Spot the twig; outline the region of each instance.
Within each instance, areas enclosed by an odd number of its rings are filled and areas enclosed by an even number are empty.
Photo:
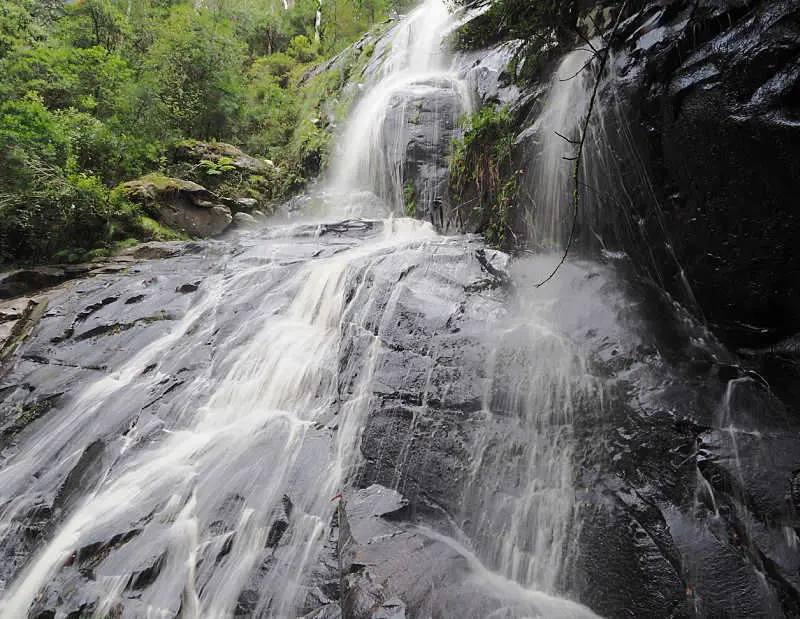
[[[571,76],[567,78],[558,78],[560,82],[570,81],[576,77],[591,65],[591,64],[595,59],[599,53],[594,51],[594,55],[576,72]]]
[[[599,52],[592,43],[579,29],[575,28],[574,32],[586,43],[595,55],[599,57]],[[613,31],[612,36],[613,38]]]
[[[580,142],[580,140],[575,140],[568,138],[562,134],[557,131],[554,130],[554,134],[571,144],[578,145]]]
[[[559,262],[547,277],[535,285],[536,289],[542,286],[555,276],[558,270],[565,262],[573,242],[577,228],[579,205],[580,171],[580,163],[591,117],[601,81],[602,75],[610,55],[609,49],[607,46],[603,54],[589,103],[587,114],[583,126],[573,169],[573,176],[574,186],[572,199],[573,207],[573,220],[567,243],[563,254]],[[627,5],[627,0],[625,0],[620,8],[612,31],[608,41],[612,41],[620,23],[621,17]]]

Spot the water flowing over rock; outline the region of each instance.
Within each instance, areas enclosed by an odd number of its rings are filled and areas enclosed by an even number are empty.
[[[794,208],[800,175],[794,147],[800,136],[796,101],[800,74],[798,3],[768,0],[732,3],[646,2],[619,26],[611,47],[587,132],[582,162],[578,232],[579,247],[627,251],[639,268],[713,325],[718,334],[734,346],[767,345],[797,332],[794,318],[800,310],[797,285],[798,255],[794,248],[798,222]],[[575,148],[569,141],[580,138],[595,71],[580,71],[580,62],[591,54],[578,50],[565,55],[556,69],[548,99],[530,104],[539,86],[522,93],[512,104],[531,109],[521,133],[515,165],[529,170],[528,185],[521,196],[525,213],[520,227],[542,244],[562,243],[571,226],[571,215],[566,212],[572,189],[542,198],[542,188],[571,173]],[[594,40],[595,48],[605,47],[602,39]]]
[[[366,90],[340,146],[344,155],[333,182],[317,194],[299,197],[263,226],[240,213],[241,230],[223,240],[147,244],[127,251],[123,268],[94,270],[78,281],[47,280],[50,290],[1,305],[0,319],[14,335],[0,378],[0,617],[253,617],[322,619],[426,617],[588,619],[598,617],[794,617],[800,615],[799,425],[796,384],[774,382],[762,368],[797,362],[795,338],[736,354],[720,343],[685,300],[672,296],[629,255],[607,250],[568,260],[547,286],[536,286],[560,259],[570,211],[555,185],[570,179],[549,165],[558,150],[586,110],[586,82],[557,79],[585,62],[579,51],[565,57],[519,140],[519,151],[533,155],[534,203],[549,215],[529,221],[537,241],[557,251],[511,257],[472,235],[442,236],[429,222],[395,216],[405,183],[412,176],[421,216],[436,219],[440,152],[453,116],[470,99],[460,89],[471,83],[480,101],[496,99],[494,72],[508,48],[473,64],[473,77],[454,78],[448,60],[434,53],[455,20],[438,0],[428,0],[396,26],[379,76]],[[603,210],[584,213],[581,228],[604,245]],[[618,173],[614,158],[587,163],[587,174]],[[601,122],[590,130],[595,153],[608,135]],[[422,133],[406,118],[418,100]],[[613,119],[617,111],[604,100],[600,119]],[[417,160],[431,167],[410,173]]]
[[[471,108],[471,97],[466,82],[459,77],[453,60],[442,45],[442,40],[458,23],[442,0],[427,0],[391,31],[391,46],[384,51],[381,65],[364,95],[355,107],[341,141],[333,167],[331,186],[334,191],[361,189],[372,191],[390,204],[396,212],[415,216],[443,226],[448,219],[447,194],[449,171],[446,159],[451,140],[458,135],[460,115]]]

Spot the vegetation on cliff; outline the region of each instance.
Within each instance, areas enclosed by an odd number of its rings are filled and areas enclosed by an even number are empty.
[[[154,229],[116,187],[122,182],[150,172],[173,174],[186,172],[185,162],[176,160],[176,146],[186,139],[230,142],[263,160],[270,159],[276,165],[242,179],[217,161],[193,168],[195,176],[241,185],[242,192],[257,191],[268,200],[278,199],[318,172],[324,162],[328,136],[328,105],[351,67],[372,52],[364,47],[339,54],[368,29],[402,5],[402,0],[339,0],[336,4],[297,0],[286,9],[280,0],[211,0],[199,3],[182,0],[80,0],[72,4],[56,0],[8,0],[0,5],[0,262],[39,261],[68,256],[77,260],[109,249],[129,238],[153,238]],[[311,66],[340,54],[331,69],[308,77]]]
[[[464,118],[462,137],[452,142],[450,155],[451,189],[459,218],[463,225],[470,221],[472,225],[467,226],[483,231],[489,243],[502,246],[511,241],[511,229],[509,220],[513,197],[516,190],[516,179],[519,171],[511,171],[511,156],[515,131],[515,118],[507,108],[489,105]]]

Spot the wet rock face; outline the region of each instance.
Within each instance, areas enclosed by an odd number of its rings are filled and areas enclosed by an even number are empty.
[[[91,520],[68,548],[56,548],[50,573],[33,594],[35,615],[103,612],[140,614],[153,605],[175,615],[181,607],[185,568],[195,566],[198,589],[225,588],[223,616],[272,616],[279,597],[286,606],[277,616],[336,617],[341,588],[330,499],[335,492],[320,483],[333,465],[326,459],[340,448],[345,462],[362,460],[355,443],[335,448],[336,435],[348,416],[370,413],[359,404],[366,392],[404,406],[422,410],[421,393],[458,413],[463,389],[451,394],[444,374],[458,370],[459,342],[432,347],[423,338],[442,332],[443,343],[466,324],[481,332],[487,316],[477,307],[498,308],[503,295],[488,288],[479,294],[469,286],[486,275],[474,253],[479,246],[475,239],[433,239],[429,227],[420,241],[383,246],[361,253],[360,244],[379,241],[386,226],[411,224],[359,220],[295,226],[223,242],[154,244],[141,248],[124,273],[103,273],[48,292],[46,313],[0,376],[0,474],[5,474],[0,514],[6,526],[1,542],[0,595],[9,595],[9,585],[47,544],[58,544],[58,532],[73,526],[93,497],[111,496],[107,509],[93,508]],[[332,354],[319,373],[304,377],[319,384],[297,391],[307,398],[297,414],[315,411],[313,418],[291,426],[282,413],[272,418],[261,399],[239,403],[224,414],[225,431],[207,437],[241,433],[242,420],[265,414],[262,422],[217,453],[209,453],[203,472],[194,468],[207,446],[189,458],[195,465],[159,465],[152,451],[182,429],[204,441],[190,429],[207,415],[206,406],[239,355],[227,355],[258,336],[266,339],[255,349],[286,365],[288,379],[305,375],[290,364],[309,361],[279,340],[294,323],[275,327],[275,318],[330,303],[334,309],[341,294],[345,319],[323,332]],[[140,458],[158,469],[115,498],[106,493],[139,466],[122,465]],[[311,285],[344,260],[342,290]],[[404,382],[394,353],[379,352],[403,347],[415,369]],[[400,617],[405,603],[388,596],[377,605],[391,616]],[[292,305],[307,282],[322,298]],[[240,358],[247,366],[242,377],[263,366],[248,354]],[[300,561],[307,561],[294,585],[285,578]],[[430,252],[439,256],[436,269],[426,268]],[[419,466],[421,452],[415,445],[408,455]],[[8,462],[16,462],[28,472],[9,471]],[[489,251],[498,268],[506,258]],[[184,554],[192,548],[201,549],[195,560]],[[125,397],[107,397],[121,385]],[[21,311],[16,305],[5,313],[14,317]],[[117,583],[109,601],[110,579]],[[169,459],[177,452],[164,444]],[[430,390],[423,388],[432,370]],[[268,381],[273,367],[265,361]],[[239,576],[222,576],[230,568]],[[348,495],[352,486],[337,487]]]
[[[522,93],[520,87],[514,83],[514,78],[509,69],[509,64],[513,58],[519,46],[519,42],[511,41],[486,50],[464,53],[459,57],[461,70],[466,76],[472,89],[477,95],[481,105],[494,104],[500,106],[508,105],[513,106],[518,104]]]
[[[449,170],[447,159],[451,142],[458,135],[462,101],[455,84],[447,79],[412,85],[407,91],[398,93],[390,102],[382,129],[385,161],[382,167],[390,177],[387,186],[401,194],[388,197],[398,202],[398,208],[411,216],[430,221],[443,228],[448,208],[446,204],[449,181]]]
[[[762,347],[796,333],[795,318],[800,312],[800,258],[795,246],[800,227],[796,206],[800,188],[800,160],[797,156],[800,127],[800,7],[789,0],[744,0],[740,2],[666,2],[658,0],[647,2],[619,26],[594,111],[580,172],[588,188],[580,195],[579,236],[582,245],[593,250],[613,247],[630,253],[641,272],[665,284],[671,293],[689,307],[697,300],[696,315],[707,319],[717,334],[733,346]],[[539,83],[513,97],[512,108],[533,107],[520,132],[515,167],[530,171],[541,149],[536,132],[529,133],[547,97]],[[475,65],[472,81],[481,100],[503,100],[510,92],[494,82],[491,61],[502,56],[502,47],[494,47]],[[607,22],[607,6],[600,17],[596,10],[581,22],[595,27]],[[519,199],[536,226],[537,209],[523,192]],[[516,224],[524,238],[528,222],[522,218]],[[691,286],[694,298],[686,293],[686,282]]]
[[[797,156],[800,129],[800,9],[796,2],[768,1],[733,3],[650,3],[621,29],[625,41],[618,48],[614,66],[619,86],[626,94],[634,132],[640,140],[663,213],[662,224],[644,203],[641,207],[650,226],[651,238],[662,238],[671,245],[706,315],[726,339],[744,345],[767,342],[795,332],[794,318],[800,311],[800,260],[795,243],[800,227],[796,206],[800,185],[800,161]],[[674,271],[667,254],[660,250],[666,271]]]
[[[43,289],[86,274],[92,269],[89,265],[68,265],[64,266],[47,266],[16,270],[0,274],[0,299],[10,299]]]
[[[547,288],[533,286],[559,257],[541,256],[515,261],[468,238],[429,237],[396,245],[380,244],[391,221],[349,220],[280,227],[216,242],[152,244],[124,272],[102,273],[47,292],[46,311],[0,375],[0,515],[6,528],[0,542],[0,596],[48,543],[59,549],[49,576],[30,594],[33,616],[103,613],[137,616],[153,606],[172,616],[181,612],[190,565],[203,608],[222,608],[221,616],[256,617],[530,617],[796,617],[800,568],[794,542],[798,527],[798,420],[755,371],[746,367],[658,289],[639,283],[626,261],[568,263]],[[283,340],[306,309],[314,315],[339,306],[340,320],[320,332],[301,330],[325,359],[312,374],[296,350],[304,340]],[[301,380],[302,418],[290,423],[285,398],[272,413],[263,389],[282,370],[286,381]],[[72,544],[58,537],[79,515],[85,519]],[[346,467],[341,486],[323,484],[334,465]],[[13,321],[28,308],[22,301],[1,311]],[[754,354],[791,354],[792,341]],[[258,395],[242,400],[251,379]]]

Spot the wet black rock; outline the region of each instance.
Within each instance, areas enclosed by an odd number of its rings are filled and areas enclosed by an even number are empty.
[[[288,495],[284,495],[281,501],[280,507],[271,525],[267,536],[266,547],[270,548],[274,548],[280,543],[281,539],[290,525],[290,520],[293,506],[291,500]]]
[[[400,210],[411,216],[430,221],[444,228],[449,220],[449,207],[446,203],[450,176],[447,158],[451,142],[460,132],[459,122],[462,102],[456,83],[449,80],[434,80],[428,83],[414,84],[405,92],[399,92],[392,99],[382,128],[384,149],[382,167],[390,177],[386,179],[386,185],[403,194],[386,196]]]
[[[189,293],[197,291],[200,285],[201,281],[197,281],[193,282],[189,282],[182,284],[176,288],[176,292],[181,293]]]
[[[74,278],[86,275],[91,269],[91,265],[69,265],[67,266],[47,266],[18,270],[0,274],[0,299],[8,299],[44,289]]]

